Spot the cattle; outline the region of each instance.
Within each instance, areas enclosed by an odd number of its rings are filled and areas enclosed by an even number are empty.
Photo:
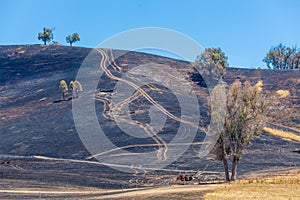
[[[186,174],[179,174],[178,178],[177,176],[177,181],[192,181],[193,179],[193,177]]]

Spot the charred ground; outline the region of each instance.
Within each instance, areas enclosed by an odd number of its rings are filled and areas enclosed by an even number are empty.
[[[171,171],[158,171],[141,174],[120,172],[86,159],[91,156],[82,143],[76,131],[72,114],[72,99],[61,101],[61,94],[58,88],[59,81],[63,79],[68,82],[75,79],[77,71],[86,57],[93,50],[88,48],[57,46],[24,45],[20,46],[0,46],[0,139],[0,156],[2,164],[0,166],[0,175],[2,179],[36,180],[50,184],[67,184],[85,186],[93,186],[103,188],[114,188],[157,185],[169,183],[177,174],[176,170],[184,171],[202,169],[209,163],[208,171],[223,172],[222,164],[213,160],[213,156],[208,156],[204,159],[199,159],[197,155],[197,146],[191,146],[188,151],[175,162],[166,168]],[[281,109],[280,114],[272,115],[267,126],[292,132],[299,135],[300,123],[299,111],[300,107],[300,72],[295,70],[282,71],[278,70],[260,70],[229,68],[225,77],[226,82],[231,83],[237,78],[255,82],[262,79],[264,83],[264,90],[271,94],[280,89],[289,91],[291,95],[287,99],[282,99],[277,109]],[[273,171],[300,167],[299,141],[287,140],[264,133],[260,137],[255,139],[240,162],[239,173],[245,176],[251,171],[268,170]],[[167,65],[180,71],[195,82],[201,89],[198,95],[200,96],[199,103],[203,105],[200,109],[203,124],[207,124],[209,120],[206,102],[207,92],[202,78],[195,71],[191,70],[191,63],[148,54],[133,52],[129,52],[118,58],[124,51],[113,50],[113,54],[116,59],[116,63],[122,68],[121,72],[114,71],[116,75],[121,75],[132,67],[152,62]],[[140,143],[122,133],[112,121],[99,116],[99,120],[108,132],[108,136],[116,145],[123,146]],[[99,83],[100,91],[112,91],[115,83],[103,75]],[[178,125],[173,121],[169,121],[169,128],[161,134],[166,141],[173,137],[173,132]],[[171,99],[163,98],[159,100],[167,107],[170,103]],[[51,158],[58,158],[63,160],[50,160],[42,159],[32,156],[43,156]],[[204,135],[199,132],[194,141],[202,141]],[[103,104],[99,103],[96,106],[99,111],[103,110]],[[170,111],[179,116],[178,111],[169,106]],[[158,93],[152,93],[153,97],[159,98]],[[70,159],[85,161],[83,162],[74,162]],[[130,149],[134,152],[143,150],[139,149]]]

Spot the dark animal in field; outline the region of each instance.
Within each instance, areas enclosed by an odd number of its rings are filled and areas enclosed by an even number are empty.
[[[186,174],[179,174],[178,178],[177,176],[177,181],[192,181],[193,179],[193,177]]]

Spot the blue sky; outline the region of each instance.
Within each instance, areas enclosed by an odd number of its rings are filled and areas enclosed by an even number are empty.
[[[78,32],[82,40],[74,45],[79,46],[94,47],[104,40],[120,32],[135,28],[148,27],[159,27],[173,29],[191,37],[204,47],[221,47],[228,57],[230,66],[249,67],[260,67],[265,66],[262,60],[267,51],[273,46],[282,43],[288,46],[300,45],[300,1],[296,0],[222,0],[207,1],[195,0],[186,0],[182,1],[170,0],[112,0],[98,1],[54,0],[48,1],[26,0],[1,0],[0,5],[0,45],[17,44],[31,44],[42,43],[37,38],[37,34],[42,31],[43,27],[55,28],[54,33],[54,40],[64,44],[66,35]]]

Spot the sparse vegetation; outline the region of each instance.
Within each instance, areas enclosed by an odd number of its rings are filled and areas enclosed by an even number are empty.
[[[57,41],[52,41],[48,44],[50,45],[54,45],[61,46],[61,44]]]
[[[60,83],[59,87],[61,92],[62,92],[63,98],[64,101],[65,99],[66,94],[68,91],[68,87],[65,80],[61,80]]]
[[[230,182],[229,173],[228,158],[232,155],[232,168],[231,179],[232,181],[236,180],[237,176],[237,169],[238,163],[240,159],[244,149],[249,146],[251,140],[255,135],[259,135],[264,125],[264,118],[267,106],[266,102],[263,98],[261,91],[262,91],[262,82],[258,82],[257,84],[252,86],[247,80],[244,85],[237,79],[231,86],[228,92],[227,99],[227,114],[225,120],[224,129],[221,133],[217,143],[213,151],[216,155],[218,160],[222,161],[224,165],[226,180]]]
[[[45,45],[53,39],[53,29],[45,28],[44,27],[42,34],[41,31],[38,35],[38,40],[42,40],[44,42],[44,46]]]
[[[78,33],[74,33],[72,36],[70,35],[69,34],[66,38],[66,42],[70,44],[71,47],[72,45],[72,44],[78,41],[80,41],[80,38]]]
[[[278,44],[280,45],[271,48],[263,60],[267,65],[268,68],[277,69],[299,69],[300,63],[300,51],[298,51],[296,47],[287,47],[281,44]]]
[[[290,96],[290,92],[287,90],[277,90],[276,93],[277,94],[279,98],[285,98],[289,96]]]
[[[267,94],[270,99],[271,104],[267,111],[268,121],[269,122],[286,126],[290,128],[295,128],[299,129],[300,128],[299,123],[300,116],[300,112],[296,112],[299,110],[299,97],[299,93],[297,85],[297,79],[291,78],[293,79],[289,79],[289,82],[290,86],[286,89],[279,89],[282,88],[287,88],[287,87],[283,85],[280,87],[273,91],[266,91]],[[279,86],[282,83],[278,83]]]

